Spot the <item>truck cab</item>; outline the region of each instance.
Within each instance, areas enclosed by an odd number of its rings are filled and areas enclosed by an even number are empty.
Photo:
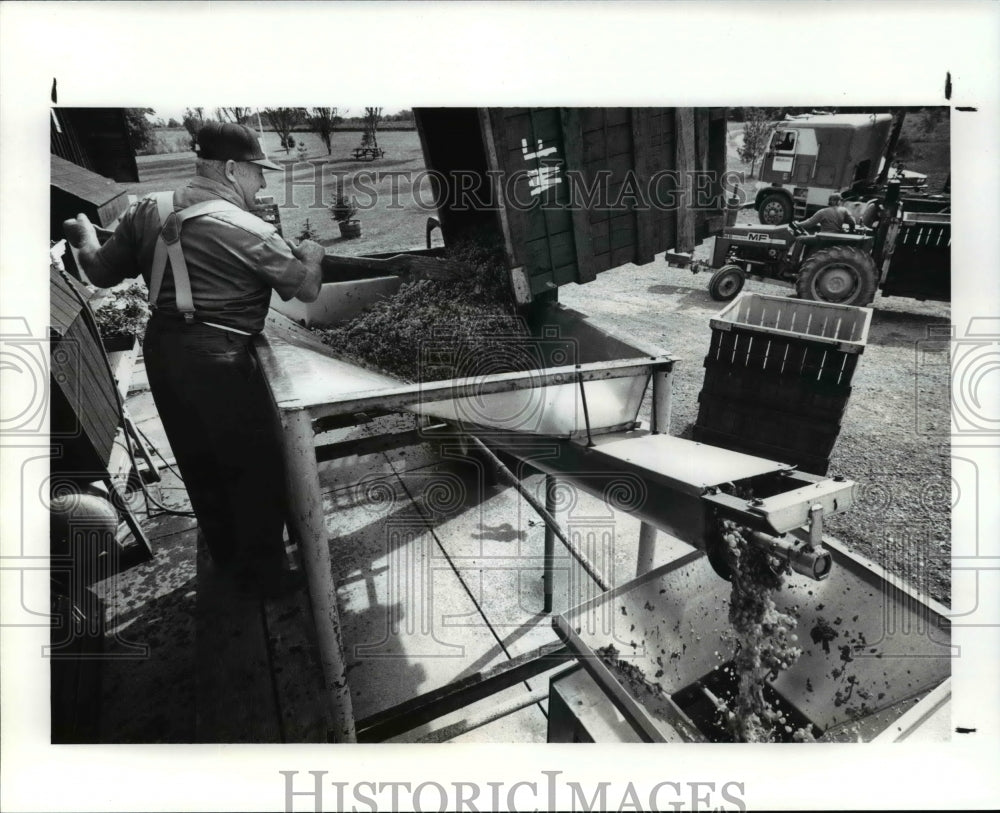
[[[760,179],[767,184],[757,192],[755,204],[761,223],[777,225],[800,219],[825,206],[831,194],[852,189],[869,188],[874,185],[890,142],[893,120],[891,114],[820,114],[788,119],[777,124],[763,160]]]

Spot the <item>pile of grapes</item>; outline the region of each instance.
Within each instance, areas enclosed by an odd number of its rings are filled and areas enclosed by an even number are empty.
[[[397,293],[380,301],[349,322],[335,326],[313,328],[322,341],[336,350],[340,356],[408,381],[435,381],[487,373],[515,372],[525,355],[511,352],[511,341],[527,336],[527,328],[519,316],[511,293],[502,248],[495,242],[480,238],[459,243],[447,251],[447,259],[466,264],[468,275],[448,281],[422,280],[405,282]],[[470,359],[480,361],[484,369],[468,369]],[[435,351],[440,347],[449,352]]]
[[[727,726],[737,742],[771,742],[789,737],[799,741],[811,739],[811,734],[804,729],[794,731],[782,712],[773,708],[764,696],[764,684],[795,663],[801,654],[794,631],[798,620],[794,615],[777,610],[772,594],[781,588],[787,566],[749,541],[738,524],[725,520],[722,524],[727,556],[732,574],[729,612],[730,632],[736,648],[734,664],[738,677],[738,691],[733,708],[721,708]]]

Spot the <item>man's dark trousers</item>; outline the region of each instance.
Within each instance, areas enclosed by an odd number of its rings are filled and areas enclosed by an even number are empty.
[[[151,392],[213,562],[248,570],[250,575],[265,581],[285,566],[283,535],[285,515],[285,482],[279,417],[253,348],[251,338],[202,324],[187,324],[181,319],[155,315],[149,321],[142,349]]]

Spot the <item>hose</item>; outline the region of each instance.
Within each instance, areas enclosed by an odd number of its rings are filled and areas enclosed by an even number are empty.
[[[76,282],[66,270],[64,264],[60,261],[54,265],[81,306],[81,313],[98,347],[110,380],[114,382],[114,374],[102,341],[96,319],[90,306],[82,297],[76,287]],[[118,387],[113,385],[118,411],[119,424],[125,439],[125,447],[133,468],[138,472],[138,465],[126,423],[124,402]],[[181,511],[167,507],[158,501],[149,491],[140,475],[138,481],[145,498],[164,513],[180,516],[195,517],[194,511]]]

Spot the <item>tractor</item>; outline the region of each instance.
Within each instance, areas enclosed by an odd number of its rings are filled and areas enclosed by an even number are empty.
[[[859,306],[869,305],[879,289],[883,296],[898,296],[945,301],[950,301],[950,196],[946,194],[901,197],[900,181],[890,181],[885,199],[870,201],[854,232],[823,232],[808,234],[795,224],[781,225],[728,226],[715,239],[711,263],[694,260],[691,255],[666,252],[665,259],[669,264],[689,268],[693,272],[710,271],[709,294],[717,301],[731,301],[741,290],[747,277],[794,286],[798,298]]]
[[[710,295],[717,301],[730,301],[740,292],[748,276],[787,282],[795,285],[797,297],[806,299],[853,305],[867,305],[874,298],[878,281],[878,270],[871,254],[874,243],[874,232],[863,227],[852,233],[821,232],[813,235],[791,224],[786,226],[736,226],[725,229],[715,240],[714,254],[710,267],[713,273],[708,286]],[[706,269],[702,263],[695,262],[690,265],[695,273]]]

